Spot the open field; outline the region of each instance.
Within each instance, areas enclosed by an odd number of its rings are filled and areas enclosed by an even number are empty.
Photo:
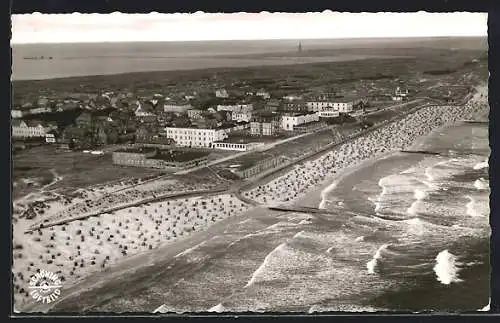
[[[161,172],[147,169],[128,167],[121,167],[113,165],[110,154],[100,155],[85,154],[81,152],[58,152],[53,146],[43,146],[26,150],[13,155],[13,174],[12,178],[14,183],[13,192],[14,198],[27,194],[32,190],[44,185],[48,184],[54,180],[54,173],[61,177],[57,182],[50,186],[51,189],[61,189],[67,192],[73,190],[90,186],[126,179],[142,178],[161,175]],[[33,178],[36,183],[28,186],[24,184],[25,180]],[[43,179],[35,179],[39,177],[43,177]]]
[[[297,64],[280,66],[279,61],[272,66],[260,67],[215,68],[179,71],[155,71],[144,73],[130,73],[115,75],[75,77],[37,81],[13,81],[13,102],[42,91],[49,93],[53,91],[72,92],[76,90],[83,92],[94,92],[104,88],[113,91],[121,91],[127,89],[134,92],[139,90],[154,93],[158,91],[169,91],[173,89],[186,89],[196,88],[202,91],[217,84],[239,84],[258,88],[263,87],[278,96],[294,88],[299,91],[317,87],[323,88],[327,84],[336,87],[347,87],[356,82],[362,81],[373,82],[383,80],[393,83],[397,79],[404,81],[417,73],[441,70],[445,70],[452,74],[456,70],[465,68],[473,70],[476,66],[463,65],[478,57],[486,62],[488,58],[482,58],[484,50],[477,50],[453,51],[448,49],[432,48],[410,48],[406,49],[391,50],[391,54],[409,56],[404,58],[390,59],[371,58],[371,59],[336,62],[327,62],[307,64]],[[365,49],[359,48],[350,50],[353,55],[360,55],[364,52],[373,53],[373,49]],[[213,83],[213,77],[216,73],[218,82]],[[427,78],[435,78],[435,75],[426,75]]]

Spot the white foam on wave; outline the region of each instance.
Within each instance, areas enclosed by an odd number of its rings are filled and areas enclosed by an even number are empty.
[[[411,167],[411,168],[405,170],[399,173],[402,174],[411,174],[416,172],[416,168],[415,167]]]
[[[475,170],[479,170],[484,168],[488,168],[489,166],[488,160],[481,162],[473,166],[474,171]]]
[[[355,241],[355,242],[359,242],[364,241],[364,236],[360,236],[356,238]]]
[[[176,255],[173,257],[175,258],[186,255],[190,253],[200,247],[204,245],[208,240],[204,241],[202,241],[202,242],[192,247],[187,249]],[[215,235],[212,239],[216,237]]]
[[[226,311],[226,308],[221,304],[223,303],[219,303],[219,304],[212,307],[207,311],[209,312],[213,312],[220,313]]]
[[[264,270],[273,256],[279,253],[285,249],[286,243],[282,243],[269,253],[264,259],[263,263],[255,270],[250,279],[245,286],[245,288],[253,285],[258,277]]]
[[[416,199],[407,210],[407,213],[411,215],[415,215],[417,214],[418,206],[420,202],[421,201],[427,197],[427,193],[424,191],[420,189],[415,189],[414,192],[414,198]]]
[[[474,198],[470,196],[467,196],[465,197],[469,199],[469,201],[466,205],[466,214],[472,217],[479,217],[484,215],[481,212],[478,208],[478,206],[479,206]]]
[[[490,311],[491,299],[490,297],[489,302],[487,305],[477,311],[484,311],[488,312]]]
[[[304,219],[299,222],[298,224],[300,225],[309,224],[311,223],[311,219],[309,217],[308,219]]]
[[[436,263],[433,269],[437,277],[437,280],[443,284],[448,285],[452,283],[461,282],[462,280],[460,279],[458,274],[460,269],[458,266],[459,264],[456,256],[451,253],[447,250],[443,250],[435,257]]]
[[[302,234],[303,236],[304,231],[301,231],[297,233],[292,237],[295,238],[299,238]]]
[[[425,224],[427,224],[428,223],[424,221],[419,218],[411,218],[413,219],[404,220],[405,223],[408,224],[408,233],[419,236],[423,235],[425,232]]]
[[[474,187],[479,190],[485,190],[489,189],[489,181],[488,181],[483,178],[480,178],[474,182]]]
[[[369,274],[375,274],[375,268],[376,268],[378,264],[378,260],[380,259],[382,255],[381,254],[388,246],[388,244],[385,244],[380,247],[377,250],[373,257],[370,261],[366,263],[367,269]]]
[[[434,180],[434,178],[432,174],[431,173],[432,167],[430,166],[425,169],[424,173],[426,177],[429,182],[433,182]]]
[[[334,190],[337,185],[337,182],[333,182],[328,186],[321,192],[321,201],[318,207],[319,209],[323,209],[325,208],[327,203],[328,203],[327,197],[330,192]]]

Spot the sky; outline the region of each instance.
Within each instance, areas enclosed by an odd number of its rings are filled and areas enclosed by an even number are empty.
[[[234,13],[226,14],[197,12],[192,14],[185,13],[167,14],[156,13],[144,14],[126,14],[122,13],[100,14],[43,14],[39,13],[12,15],[12,36],[11,43],[56,43],[150,41],[238,40],[273,39],[311,39],[334,38],[387,37],[473,36],[487,36],[487,13],[428,13],[424,12],[410,13],[342,13],[326,11],[316,13]]]

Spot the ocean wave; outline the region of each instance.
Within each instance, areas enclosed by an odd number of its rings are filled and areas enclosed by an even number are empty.
[[[325,209],[326,205],[328,202],[327,198],[329,193],[334,190],[337,185],[337,182],[335,181],[325,188],[321,193],[321,201],[318,207],[320,209]]]
[[[472,217],[479,217],[484,216],[486,215],[484,211],[481,206],[482,206],[480,202],[479,204],[474,197],[470,196],[466,196],[466,197],[469,201],[466,205],[466,214]]]
[[[198,244],[181,252],[174,256],[174,258],[177,258],[188,254],[207,243],[208,240],[205,240]],[[212,239],[216,237],[215,235]]]
[[[369,274],[375,274],[375,270],[378,264],[378,260],[382,257],[382,253],[389,245],[387,244],[383,244],[385,245],[380,246],[377,250],[373,257],[370,261],[366,263],[367,269]]]
[[[304,231],[301,231],[297,233],[293,236],[293,238],[297,238],[301,237],[304,233]]]
[[[474,182],[474,187],[479,190],[485,190],[489,189],[489,181],[484,179],[485,178],[480,178]]]
[[[488,168],[489,166],[488,160],[481,162],[473,166],[474,171],[475,170],[479,170],[484,168]]]
[[[483,311],[488,312],[490,311],[491,299],[490,297],[488,304],[482,308],[480,309],[477,310],[479,311]]]
[[[245,286],[245,288],[252,286],[257,280],[259,276],[260,275],[264,272],[265,268],[269,265],[270,261],[274,256],[278,254],[284,250],[287,244],[286,243],[282,243],[270,252],[264,259],[264,260],[260,266],[255,270],[250,279]]]
[[[458,275],[460,270],[458,261],[456,256],[451,253],[447,250],[443,250],[435,257],[436,263],[433,269],[436,275],[439,282],[446,285],[453,283],[462,282]]]
[[[207,311],[209,312],[213,312],[220,313],[226,311],[226,308],[221,304],[223,303],[220,303],[212,307]]]

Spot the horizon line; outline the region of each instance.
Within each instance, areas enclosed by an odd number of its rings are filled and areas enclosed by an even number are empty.
[[[14,42],[10,41],[10,45],[25,45],[48,44],[91,44],[114,43],[171,43],[194,42],[212,42],[235,41],[295,41],[320,40],[344,40],[359,39],[357,40],[366,39],[392,39],[425,38],[433,39],[440,38],[487,38],[487,35],[435,35],[431,36],[427,35],[410,35],[408,36],[377,36],[365,37],[361,36],[359,37],[355,36],[349,37],[329,37],[307,38],[266,38],[244,39],[220,39],[180,40],[122,40],[116,41],[112,40],[102,41],[81,41],[77,42],[73,41],[43,42]]]

